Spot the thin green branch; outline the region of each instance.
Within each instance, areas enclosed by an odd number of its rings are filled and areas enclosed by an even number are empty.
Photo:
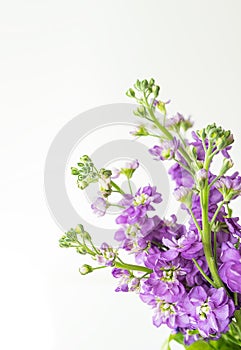
[[[192,260],[199,271],[202,275],[212,286],[216,288],[216,286],[214,282],[210,279],[200,266],[196,260],[196,259],[193,258]]]

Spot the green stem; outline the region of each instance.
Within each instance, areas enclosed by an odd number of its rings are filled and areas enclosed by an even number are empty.
[[[111,185],[121,194],[125,194],[125,193],[116,183],[111,180]]]
[[[201,237],[202,237],[202,231],[200,226],[197,221],[197,220],[191,208],[190,207],[189,211],[195,225],[199,232]]]
[[[147,273],[151,273],[154,271],[150,269],[143,266],[134,265],[130,264],[122,263],[115,261],[115,267],[128,270],[131,271],[139,271]]]
[[[234,293],[234,301],[236,307],[238,304],[238,294],[236,293]]]
[[[193,176],[193,172],[189,169],[191,168],[189,168],[175,158],[173,159],[184,169]]]
[[[220,179],[221,175],[219,175],[209,184],[209,188],[210,188]]]
[[[219,205],[216,211],[213,216],[210,224],[210,227],[211,229],[216,219],[218,214],[225,203],[224,199]]]
[[[235,318],[237,322],[237,324],[240,330],[241,330],[241,310],[236,310],[234,316],[235,314]]]
[[[126,207],[120,205],[108,202],[108,206],[119,207],[117,208],[122,208],[122,209]]]
[[[153,122],[169,140],[173,140],[173,136],[172,135],[166,128],[166,127],[161,124],[158,120],[149,104],[145,94],[144,92],[144,97],[145,105]],[[188,154],[182,146],[181,148],[180,146],[179,151],[182,155],[188,164],[190,164],[192,161]]]
[[[205,279],[213,286],[215,287],[215,285],[213,281],[209,278],[200,266],[196,260],[196,259],[193,258],[192,260],[197,268]]]
[[[217,232],[215,229],[214,233],[214,237],[213,238],[214,244],[213,251],[214,259],[217,265]]]
[[[207,263],[213,280],[216,288],[225,287],[218,273],[216,262],[213,256],[212,248],[211,235],[211,229],[208,216],[209,204],[209,191],[208,180],[206,179],[204,187],[201,191],[201,196],[202,218],[202,237],[203,247]],[[208,172],[212,158],[212,146],[209,146],[205,156],[204,169]]]
[[[132,187],[131,186],[130,180],[128,177],[128,184],[131,196],[132,195],[133,195]]]

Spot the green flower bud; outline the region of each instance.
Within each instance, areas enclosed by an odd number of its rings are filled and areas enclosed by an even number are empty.
[[[140,80],[137,80],[135,84],[134,83],[134,87],[138,90],[140,90],[141,86],[141,84]]]
[[[89,265],[85,264],[83,266],[79,268],[79,271],[81,275],[85,275],[90,273],[93,272],[93,268]]]
[[[100,175],[103,179],[107,179],[111,177],[112,173],[111,170],[108,170],[103,168],[101,169],[100,170]]]
[[[232,160],[227,158],[224,158],[222,167],[220,171],[220,176],[223,176],[229,169],[233,167],[234,164]]]
[[[156,85],[153,85],[152,87],[152,91],[155,99],[159,94],[160,88],[160,87]]]
[[[73,167],[71,167],[71,171],[72,175],[79,175],[79,170],[77,168]]]
[[[82,190],[84,190],[87,186],[88,188],[89,183],[86,181],[79,181],[78,179],[77,183],[78,187]]]
[[[82,224],[78,224],[75,229],[75,232],[78,234],[82,234],[84,231],[84,226]]]
[[[127,96],[133,98],[135,98],[135,92],[131,87],[126,93]]]
[[[134,131],[131,132],[132,135],[137,136],[148,136],[149,134],[149,133],[146,128],[145,126],[141,125],[140,125],[138,129]]]
[[[166,107],[164,102],[160,101],[159,101],[157,105],[157,107],[160,111],[161,113],[166,114]]]
[[[148,82],[146,79],[141,82],[141,86],[142,90],[145,90],[148,86]]]
[[[149,82],[149,86],[152,87],[154,85],[155,81],[152,77]]]

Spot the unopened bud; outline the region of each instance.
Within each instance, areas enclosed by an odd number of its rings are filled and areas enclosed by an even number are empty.
[[[192,204],[192,197],[193,193],[191,189],[181,186],[179,188],[175,189],[174,194],[175,197],[177,201],[179,201],[184,204],[187,208],[191,208]]]
[[[131,87],[126,93],[127,96],[133,98],[135,97],[135,92]]]
[[[89,265],[85,264],[83,266],[79,268],[79,271],[81,275],[85,275],[90,273],[93,272],[93,268]]]
[[[230,159],[224,158],[222,167],[220,171],[220,176],[223,176],[229,169],[233,167],[234,164],[232,160]]]

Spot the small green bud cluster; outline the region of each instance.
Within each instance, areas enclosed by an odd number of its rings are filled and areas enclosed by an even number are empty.
[[[213,146],[214,147],[219,151],[224,149],[230,145],[234,142],[233,135],[232,135],[230,130],[225,131],[222,127],[217,127],[215,123],[209,125],[205,128],[201,130],[197,131],[197,133],[198,137],[204,141],[207,139],[209,141],[209,145]]]
[[[135,91],[134,89],[130,88],[126,93],[127,96],[132,98],[136,98],[136,94],[135,90],[136,90],[140,92],[144,92],[149,96],[152,94],[154,98],[157,98],[158,94],[159,94],[160,88],[158,85],[155,85],[155,81],[152,77],[149,81],[145,79],[141,81],[139,80],[138,79],[134,85]]]
[[[147,109],[151,107],[152,108],[157,107],[162,113],[166,114],[165,102],[158,101],[156,100],[159,94],[160,88],[161,87],[155,84],[155,80],[151,78],[149,81],[145,79],[141,81],[139,80],[138,79],[134,85],[134,88],[130,88],[126,93],[128,97],[136,99],[136,100],[140,105],[134,113],[135,115],[140,117],[145,118],[148,116]],[[150,104],[148,101],[149,97],[152,102]]]
[[[98,180],[98,174],[95,169],[92,160],[86,155],[85,155],[80,158],[80,162],[77,163],[78,167],[79,168],[73,167],[71,167],[72,176],[73,175],[74,175],[78,177],[77,183],[79,188],[83,190],[84,189],[91,183],[93,182],[97,182]]]
[[[87,241],[91,242],[91,238],[88,232],[86,232],[83,226],[84,225],[79,224],[75,229],[72,228],[61,237],[59,241],[59,246],[62,248],[76,248],[76,251],[80,254],[86,254],[88,249],[89,248],[85,245]]]

